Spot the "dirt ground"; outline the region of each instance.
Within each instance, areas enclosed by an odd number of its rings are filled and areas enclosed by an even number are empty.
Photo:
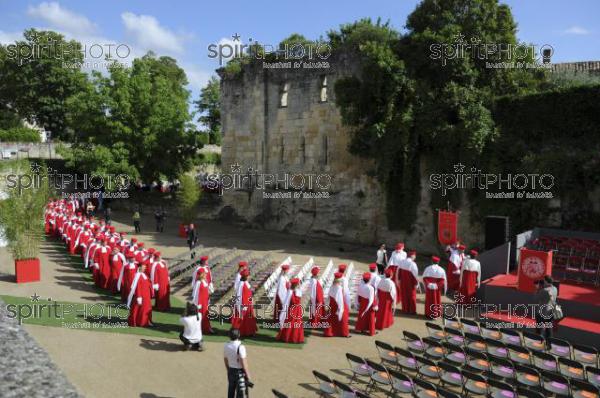
[[[223,363],[221,343],[206,343],[205,352],[182,352],[179,341],[124,334],[118,334],[33,325],[26,325],[27,329],[84,396],[95,397],[226,397],[226,375]],[[317,397],[312,370],[317,370],[347,383],[349,371],[344,354],[350,352],[365,357],[377,359],[377,352],[373,341],[379,339],[402,347],[401,330],[409,330],[422,335],[426,334],[424,318],[397,316],[394,326],[372,337],[356,335],[349,339],[312,336],[301,350],[252,346],[248,347],[249,362],[255,387],[250,394],[255,397],[269,397],[271,388],[276,388],[292,397]],[[376,249],[347,245],[321,239],[313,239],[270,232],[244,229],[215,222],[199,223],[199,242],[207,247],[235,248],[262,253],[270,252],[274,260],[280,261],[290,254],[295,263],[304,264],[312,255],[317,265],[325,266],[331,257],[335,264],[352,261],[360,269],[366,270],[366,264],[372,261]],[[35,283],[18,285],[13,282],[13,262],[3,247],[0,251],[0,294],[25,297],[35,293],[45,298],[76,302],[97,302],[103,299],[73,270],[61,263],[60,257],[48,250],[43,250],[40,256],[42,264],[42,281]],[[168,223],[165,232],[160,234],[152,232],[153,220],[149,217],[142,220],[142,233],[135,235],[145,243],[162,251],[165,257],[171,257],[185,250],[185,240],[177,237],[175,222]],[[115,214],[113,224],[120,230],[134,232],[128,216]],[[423,314],[423,295],[418,294],[418,311]],[[386,396],[380,392],[374,396]]]

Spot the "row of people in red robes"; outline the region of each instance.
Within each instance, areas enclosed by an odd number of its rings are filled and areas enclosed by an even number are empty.
[[[116,232],[114,227],[106,224],[101,220],[97,222],[92,218],[88,218],[80,212],[78,201],[68,201],[64,199],[47,203],[45,215],[45,229],[48,234],[61,238],[65,242],[68,252],[74,255],[80,254],[85,268],[91,270],[94,282],[100,288],[109,290],[114,294],[120,293],[122,302],[127,303],[130,310],[128,320],[129,326],[149,326],[152,321],[152,298],[156,299],[154,309],[167,312],[170,308],[170,281],[167,263],[161,258],[161,253],[151,248],[145,250],[143,242],[138,242],[136,238],[128,240],[124,232]]]

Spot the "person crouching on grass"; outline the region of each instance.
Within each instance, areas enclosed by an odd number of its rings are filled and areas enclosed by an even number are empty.
[[[201,322],[202,322],[202,314],[198,312],[196,305],[194,303],[188,302],[183,315],[180,319],[180,323],[183,324],[184,329],[179,336],[184,345],[184,350],[187,351],[192,348],[199,351],[203,351]]]

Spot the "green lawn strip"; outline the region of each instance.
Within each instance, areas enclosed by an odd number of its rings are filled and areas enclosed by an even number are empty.
[[[63,244],[48,239],[49,249],[62,255],[67,262],[63,263],[78,271],[84,281],[89,283],[99,295],[97,304],[74,303],[59,301],[48,302],[44,301],[33,303],[29,297],[1,296],[7,305],[11,304],[31,307],[35,304],[39,306],[57,303],[60,308],[60,316],[56,316],[55,311],[49,311],[47,307],[40,311],[39,316],[23,319],[23,323],[57,327],[70,327],[82,330],[88,330],[117,333],[123,333],[174,339],[179,339],[179,334],[182,329],[179,319],[183,312],[185,304],[177,297],[171,296],[171,312],[163,312],[153,311],[153,319],[154,327],[144,328],[123,326],[127,321],[127,310],[120,301],[120,297],[94,285],[91,272],[83,267],[80,255],[68,255]],[[278,330],[270,328],[261,328],[259,319],[259,331],[254,337],[245,339],[245,342],[251,345],[297,349],[302,348],[304,344],[291,344],[279,342],[275,338]],[[211,324],[216,333],[212,335],[205,335],[204,340],[210,342],[223,342],[228,341],[227,333],[230,328],[230,323],[213,320]],[[307,330],[306,339],[311,334]]]

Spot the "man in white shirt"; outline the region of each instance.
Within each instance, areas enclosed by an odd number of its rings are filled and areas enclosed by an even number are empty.
[[[227,370],[228,382],[228,398],[243,398],[247,396],[247,388],[252,386],[247,360],[247,355],[245,346],[240,342],[240,333],[239,329],[232,328],[229,332],[230,341],[224,345],[224,362]]]
[[[180,318],[180,323],[183,324],[184,330],[179,334],[180,339],[184,344],[184,348],[187,352],[191,347],[200,351],[203,351],[202,342],[201,318],[202,314],[198,312],[197,307],[192,303],[187,303],[185,315]]]

